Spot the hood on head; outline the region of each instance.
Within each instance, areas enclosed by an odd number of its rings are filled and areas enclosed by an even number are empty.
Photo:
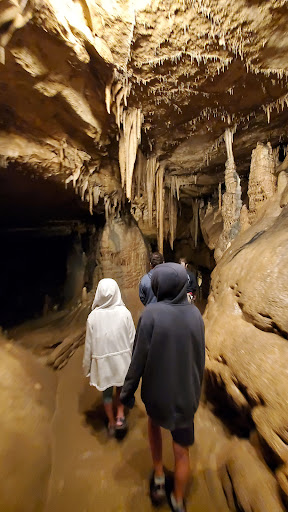
[[[124,305],[119,287],[116,281],[109,278],[105,278],[99,281],[95,296],[92,307],[92,311],[96,308],[100,308],[102,309],[114,306]]]
[[[161,301],[169,302],[174,304],[186,302],[187,300],[187,289],[188,279],[186,269],[178,263],[164,263],[157,266],[153,271],[151,282],[152,288],[158,302]]]

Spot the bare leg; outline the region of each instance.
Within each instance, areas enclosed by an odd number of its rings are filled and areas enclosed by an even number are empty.
[[[116,390],[116,406],[117,410],[116,415],[117,418],[125,418],[124,407],[120,400],[120,395],[122,387],[117,387]]]
[[[115,421],[113,409],[113,405],[112,401],[110,402],[104,402],[104,406],[105,412],[108,418],[109,424],[109,426],[115,426]]]
[[[178,444],[173,441],[173,446],[175,462],[175,475],[174,486],[174,496],[177,502],[182,503],[188,481],[190,469],[189,456],[189,448],[182,446]]]
[[[148,434],[151,452],[153,463],[155,474],[156,477],[160,477],[164,475],[163,465],[162,460],[162,439],[161,430],[159,426],[153,422],[153,420],[148,416]]]
[[[109,426],[115,426],[115,419],[113,409],[113,387],[110,387],[103,391],[103,400],[105,412],[108,418],[109,424]]]

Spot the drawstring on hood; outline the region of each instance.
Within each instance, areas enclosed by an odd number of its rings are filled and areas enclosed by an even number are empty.
[[[182,265],[175,263],[164,263],[154,268],[151,281],[152,289],[157,299],[157,302],[164,301],[165,303],[176,304],[187,303],[187,286],[188,282],[186,269]]]
[[[96,291],[94,300],[92,306],[92,310],[96,309],[94,308],[101,309],[107,308],[109,307],[124,306],[122,299],[120,290],[118,285],[114,279],[108,278],[103,278],[99,283]]]

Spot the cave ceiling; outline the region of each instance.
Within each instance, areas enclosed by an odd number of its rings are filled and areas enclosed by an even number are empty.
[[[227,156],[224,138],[225,129],[230,128],[234,133],[234,156],[239,176],[245,176],[249,171],[252,150],[258,141],[269,142],[274,146],[287,141],[288,8],[286,0],[178,0],[124,0],[61,0],[2,0],[0,9],[0,163],[4,168],[10,160],[51,178],[75,185],[81,181],[79,191],[93,205],[93,195],[110,198],[110,203],[123,203],[123,187],[131,200],[131,181],[138,146],[145,158],[154,157],[164,173],[164,181],[170,187],[174,176],[180,179],[182,200],[211,194],[224,179],[225,163]],[[127,145],[126,131],[137,124],[137,136]],[[121,168],[121,136],[123,141],[124,163]],[[89,185],[93,177],[94,192],[90,192]],[[124,178],[122,168],[129,168]]]

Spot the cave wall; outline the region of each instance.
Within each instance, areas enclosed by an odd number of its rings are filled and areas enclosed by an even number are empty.
[[[138,227],[131,215],[126,215],[112,220],[106,224],[100,237],[96,255],[97,266],[94,275],[95,289],[99,280],[106,277],[111,277],[116,280],[120,288],[123,300],[133,316],[135,323],[137,322],[142,306],[138,294],[138,289],[139,283],[142,277],[148,270],[149,255],[148,248]]]
[[[284,172],[278,176],[278,187],[275,191],[275,175],[267,180],[269,193],[265,193],[265,179],[259,181],[255,187],[255,152],[252,157],[249,203],[252,210],[247,212],[250,222],[234,240],[218,262],[212,274],[211,290],[205,315],[207,354],[206,362],[208,381],[214,392],[218,389],[222,401],[226,397],[226,407],[234,409],[234,413],[240,424],[250,418],[250,428],[256,427],[258,435],[263,445],[263,451],[269,462],[273,464],[284,494],[288,495],[287,478],[287,420],[288,416],[287,375],[288,299],[287,276],[287,266],[288,242],[287,233],[288,211],[286,191],[287,187],[287,176]],[[260,157],[258,161],[257,175],[262,176],[262,165],[267,170],[267,158],[264,163]],[[262,151],[269,158],[269,147],[257,147],[256,152]]]

